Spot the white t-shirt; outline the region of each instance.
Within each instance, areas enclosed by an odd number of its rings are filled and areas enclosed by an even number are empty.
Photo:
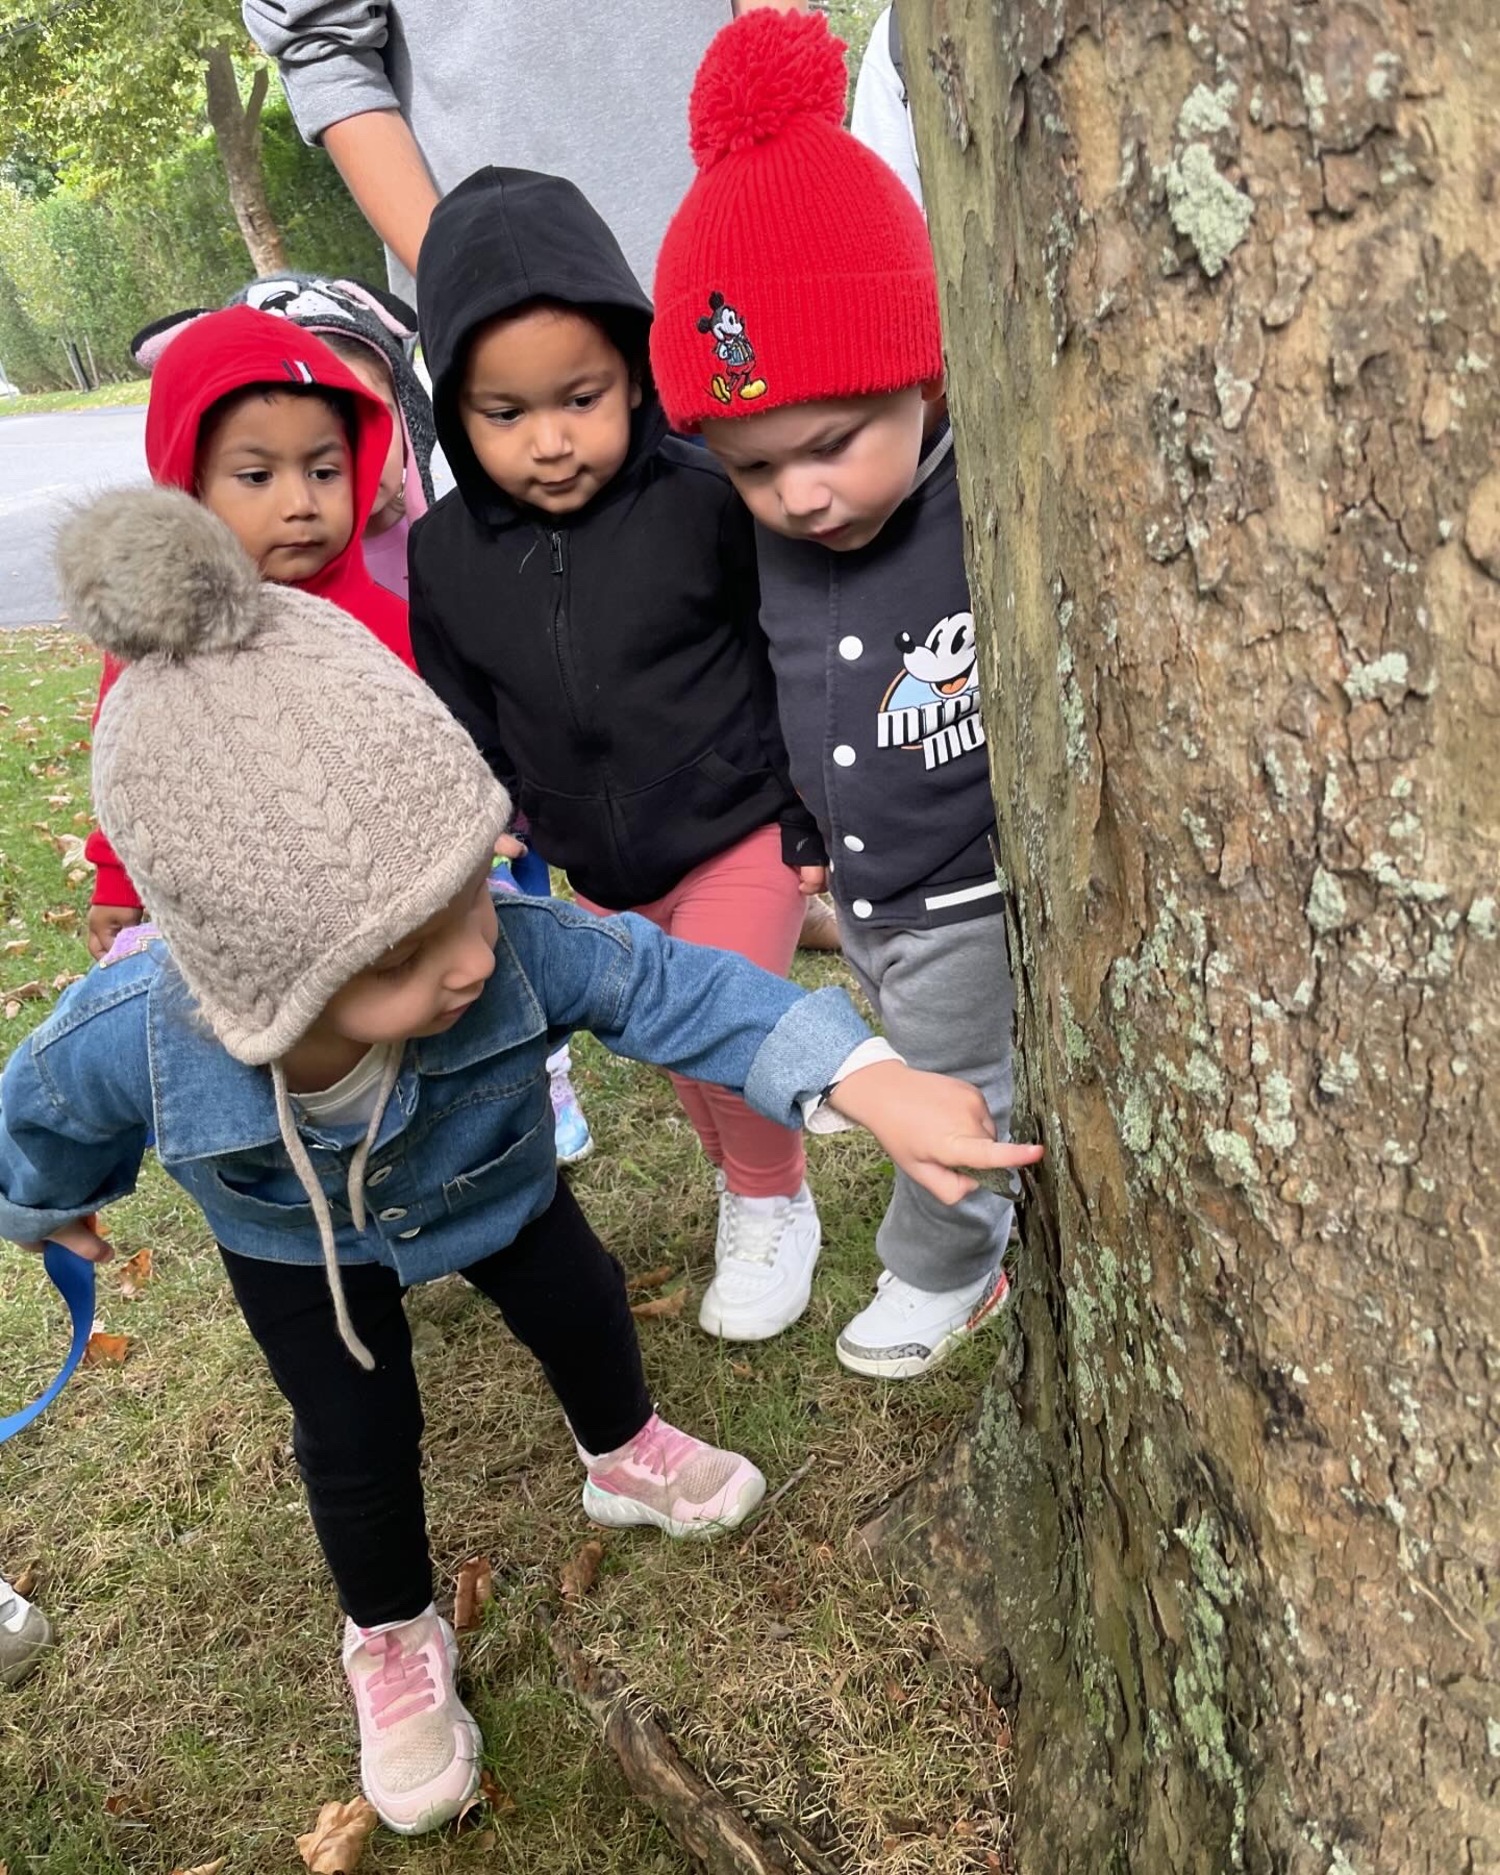
[[[878,18],[871,33],[856,81],[850,124],[852,134],[882,158],[901,179],[920,207],[924,205],[911,117],[904,86],[892,60],[890,44],[891,10],[888,6]]]

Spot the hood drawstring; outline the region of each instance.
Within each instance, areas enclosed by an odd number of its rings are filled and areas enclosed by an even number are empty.
[[[364,1371],[373,1371],[376,1361],[353,1327],[342,1282],[331,1211],[300,1134],[282,1066],[276,1061],[271,1068],[280,1135],[313,1211],[340,1338]],[[367,1219],[363,1173],[399,1075],[403,1051],[399,1044],[390,1044],[377,1090],[374,1108],[364,1136],[353,1157],[347,1182],[347,1196],[355,1230],[364,1231]]]

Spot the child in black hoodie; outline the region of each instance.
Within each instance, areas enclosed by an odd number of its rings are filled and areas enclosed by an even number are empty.
[[[676,938],[727,948],[784,975],[797,943],[806,897],[822,881],[816,827],[790,784],[759,611],[753,527],[724,474],[704,451],[669,434],[647,363],[651,307],[609,230],[571,182],[531,172],[487,167],[439,203],[420,252],[419,315],[439,437],[458,484],[412,531],[410,564],[411,630],[419,670],[462,722],[519,805],[536,839],[590,910],[640,912]],[[700,1325],[727,1340],[764,1340],[804,1312],[821,1239],[799,1137],[757,1117],[730,1091],[674,1078],[679,1098],[719,1176],[716,1275],[701,1304]]]

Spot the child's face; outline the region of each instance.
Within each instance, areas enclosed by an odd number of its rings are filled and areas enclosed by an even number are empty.
[[[754,517],[772,531],[794,539],[810,540],[837,552],[868,546],[911,490],[922,448],[925,411],[941,387],[913,386],[891,394],[796,404],[745,416],[703,419],[701,427],[705,442],[724,467]]]
[[[562,308],[539,307],[482,327],[470,348],[461,398],[461,420],[480,467],[505,494],[551,515],[580,510],[616,475],[629,451],[631,413],[642,397],[622,354],[590,319]]]
[[[478,998],[493,969],[498,926],[485,866],[437,914],[344,985],[327,1005],[314,1028],[323,1035],[366,1047],[446,1033]]]
[[[400,520],[404,511],[405,448],[403,423],[390,371],[384,361],[366,345],[354,341],[333,346],[342,363],[384,405],[392,420],[392,431],[374,505],[364,531],[368,535],[375,536],[387,531]]]
[[[216,424],[198,463],[198,499],[230,527],[265,579],[286,583],[302,582],[316,575],[347,546],[353,531],[353,493],[350,450],[340,417],[322,398],[256,390],[234,405]]]

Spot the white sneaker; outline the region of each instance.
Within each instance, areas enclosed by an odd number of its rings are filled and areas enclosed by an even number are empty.
[[[8,1581],[0,1576],[0,1686],[9,1686],[18,1682],[38,1665],[40,1655],[51,1639],[50,1627],[44,1615],[15,1590]]]
[[[916,1378],[937,1364],[952,1348],[1003,1306],[1010,1290],[1003,1267],[998,1266],[977,1283],[943,1293],[920,1290],[886,1270],[879,1278],[874,1300],[845,1326],[836,1343],[837,1358],[846,1368],[863,1375],[888,1379]]]
[[[805,1181],[793,1198],[752,1199],[727,1190],[722,1172],[719,1176],[720,1209],[715,1249],[716,1274],[704,1295],[699,1312],[700,1326],[709,1334],[731,1341],[759,1341],[775,1336],[799,1318],[809,1303],[813,1271],[821,1245],[821,1227],[813,1199]]]

